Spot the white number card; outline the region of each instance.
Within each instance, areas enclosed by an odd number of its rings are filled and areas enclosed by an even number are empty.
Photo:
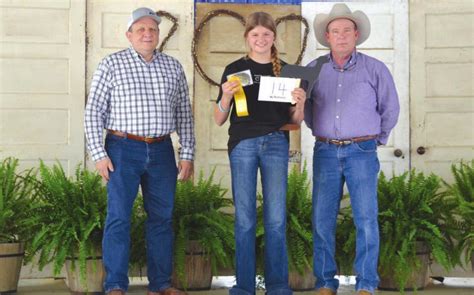
[[[299,87],[300,83],[300,79],[294,78],[273,77],[269,76],[262,76],[260,81],[260,85],[258,99],[260,101],[282,102],[287,103],[294,103],[291,93],[295,88]]]

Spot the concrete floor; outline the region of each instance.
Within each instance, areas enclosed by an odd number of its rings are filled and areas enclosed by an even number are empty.
[[[21,279],[19,285],[17,295],[70,295],[67,287],[63,279]],[[474,278],[446,278],[443,284],[437,282],[433,282],[425,289],[416,293],[417,295],[474,295]],[[189,295],[228,295],[228,289],[233,283],[233,277],[221,277],[214,278],[212,290],[202,291],[195,291],[189,292]],[[145,278],[132,278],[129,290],[126,294],[131,295],[142,295],[146,294],[146,288],[147,282]],[[338,294],[343,295],[355,294],[352,277],[341,281],[341,285]],[[377,291],[376,295],[395,295],[400,292],[386,291]],[[315,291],[307,291],[305,292],[295,292],[295,295],[314,295]],[[265,291],[258,291],[256,295],[263,295]],[[413,292],[406,292],[407,295],[416,294]]]

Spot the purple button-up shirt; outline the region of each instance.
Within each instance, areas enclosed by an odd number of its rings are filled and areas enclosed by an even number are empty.
[[[354,50],[350,58],[342,68],[333,61],[331,55],[327,55],[329,62],[324,64],[311,92],[311,101],[307,100],[305,107],[305,122],[312,131],[313,135],[333,139],[348,139],[361,136],[376,135],[379,144],[386,144],[391,130],[397,123],[399,112],[399,102],[393,78],[387,67],[380,61]],[[314,60],[306,66],[315,66],[317,60]]]

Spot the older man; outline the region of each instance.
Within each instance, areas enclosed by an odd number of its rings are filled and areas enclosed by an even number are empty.
[[[361,11],[352,12],[345,4],[335,4],[329,14],[319,14],[315,16],[314,26],[316,38],[323,45],[330,48],[330,53],[312,62],[308,66],[322,66],[320,74],[313,87],[311,98],[305,106],[305,121],[315,137],[313,165],[313,227],[314,249],[314,273],[317,279],[316,287],[321,295],[336,294],[339,283],[336,277],[335,242],[336,221],[345,182],[349,191],[356,229],[356,256],[354,266],[356,274],[356,289],[359,294],[373,294],[379,282],[377,271],[379,248],[379,240],[377,194],[377,177],[380,166],[377,156],[377,145],[386,144],[390,133],[397,121],[399,112],[399,102],[393,79],[387,67],[381,62],[357,51],[355,46],[364,42],[370,35],[370,23],[368,17]]]
[[[183,69],[178,61],[155,50],[158,43],[160,18],[152,9],[140,8],[133,11],[129,21],[126,36],[131,44],[130,48],[112,54],[103,59],[94,75],[85,113],[85,129],[89,151],[98,171],[108,183],[108,208],[103,241],[103,259],[106,271],[105,290],[109,295],[124,295],[128,287],[128,271],[130,240],[130,220],[132,208],[140,185],[142,190],[147,217],[146,226],[147,270],[149,282],[148,295],[175,295],[184,293],[171,287],[172,260],[173,250],[172,215],[177,176],[183,179],[189,178],[193,171],[193,159],[195,142],[192,116],[187,84]],[[170,133],[175,131],[179,134],[181,147],[179,164],[177,168]],[[107,132],[104,147],[102,135],[105,128]]]

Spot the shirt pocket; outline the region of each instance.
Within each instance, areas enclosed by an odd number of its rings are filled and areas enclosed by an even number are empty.
[[[375,90],[370,83],[366,82],[357,82],[351,87],[350,96],[351,99],[358,103],[362,103],[364,104],[360,106],[366,106],[367,103],[374,104],[375,104],[376,100],[376,94]]]

